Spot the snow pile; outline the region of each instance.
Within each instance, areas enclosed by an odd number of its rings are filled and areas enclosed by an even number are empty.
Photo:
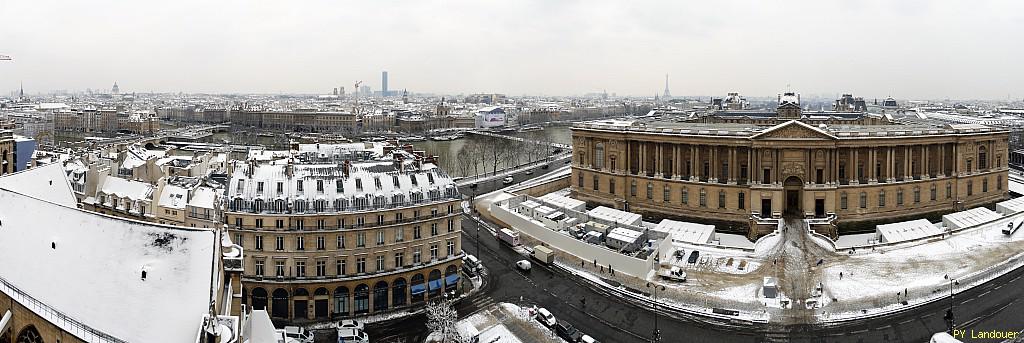
[[[132,342],[185,342],[194,341],[210,302],[211,284],[214,274],[212,259],[219,253],[215,232],[160,226],[110,217],[58,205],[5,190],[0,190],[0,271],[0,277],[41,303],[98,331]],[[36,304],[24,304],[43,318],[73,334],[86,335],[56,314]]]

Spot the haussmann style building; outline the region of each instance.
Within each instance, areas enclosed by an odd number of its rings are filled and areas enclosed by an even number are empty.
[[[949,124],[910,115],[896,120],[891,115],[833,111],[806,112],[801,109],[799,97],[791,92],[780,96],[776,111],[739,110],[725,109],[692,116],[654,116],[631,120],[606,120],[581,123],[573,126],[572,194],[592,206],[603,205],[656,217],[682,217],[722,223],[737,230],[747,230],[752,238],[764,232],[752,224],[759,217],[806,217],[833,218],[836,225],[833,234],[858,230],[870,222],[893,221],[901,217],[940,213],[993,203],[1008,198],[1007,130],[974,124]]]

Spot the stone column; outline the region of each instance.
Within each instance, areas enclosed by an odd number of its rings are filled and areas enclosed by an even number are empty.
[[[851,163],[850,172],[851,178],[850,184],[859,184],[860,173],[858,168],[860,163],[859,154],[859,148],[854,148],[851,155]]]
[[[756,171],[754,169],[754,158],[753,149],[748,147],[746,150],[747,154],[747,172],[748,170],[747,179],[747,183],[750,184],[754,178],[753,175]]]
[[[655,157],[654,161],[655,165],[653,169],[655,173],[655,177],[662,177],[663,170],[663,156],[662,145],[659,143],[655,143]]]
[[[944,177],[946,170],[946,161],[945,155],[947,144],[944,143],[939,145],[939,168],[937,173],[939,177]]]
[[[672,180],[679,180],[679,148],[678,144],[672,144],[672,161],[671,166]]]
[[[646,176],[646,142],[640,142],[638,147],[639,167],[639,172],[642,176]]]
[[[737,161],[737,147],[729,147],[729,159],[728,172],[729,176],[728,183],[731,184],[736,184],[737,178],[737,168],[738,170]]]
[[[690,166],[689,171],[690,177],[690,181],[698,181],[697,164],[697,149],[695,145],[690,145],[691,154],[690,155]]]
[[[930,165],[929,156],[930,150],[929,145],[922,145],[922,179],[930,179]]]

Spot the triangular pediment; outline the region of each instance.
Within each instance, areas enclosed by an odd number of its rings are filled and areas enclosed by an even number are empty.
[[[753,139],[758,139],[762,140],[767,139],[792,140],[819,139],[836,139],[838,138],[827,131],[807,124],[799,121],[791,120],[767,129],[751,137]]]

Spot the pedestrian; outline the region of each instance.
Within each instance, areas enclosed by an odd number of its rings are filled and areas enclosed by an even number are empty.
[[[604,271],[604,267],[602,266],[600,266],[600,272],[603,273]]]
[[[841,281],[843,277],[843,272],[841,272],[839,273],[840,279]]]
[[[581,260],[581,268],[585,267],[585,261]]]
[[[908,288],[905,288],[904,297],[906,298],[908,295]]]

